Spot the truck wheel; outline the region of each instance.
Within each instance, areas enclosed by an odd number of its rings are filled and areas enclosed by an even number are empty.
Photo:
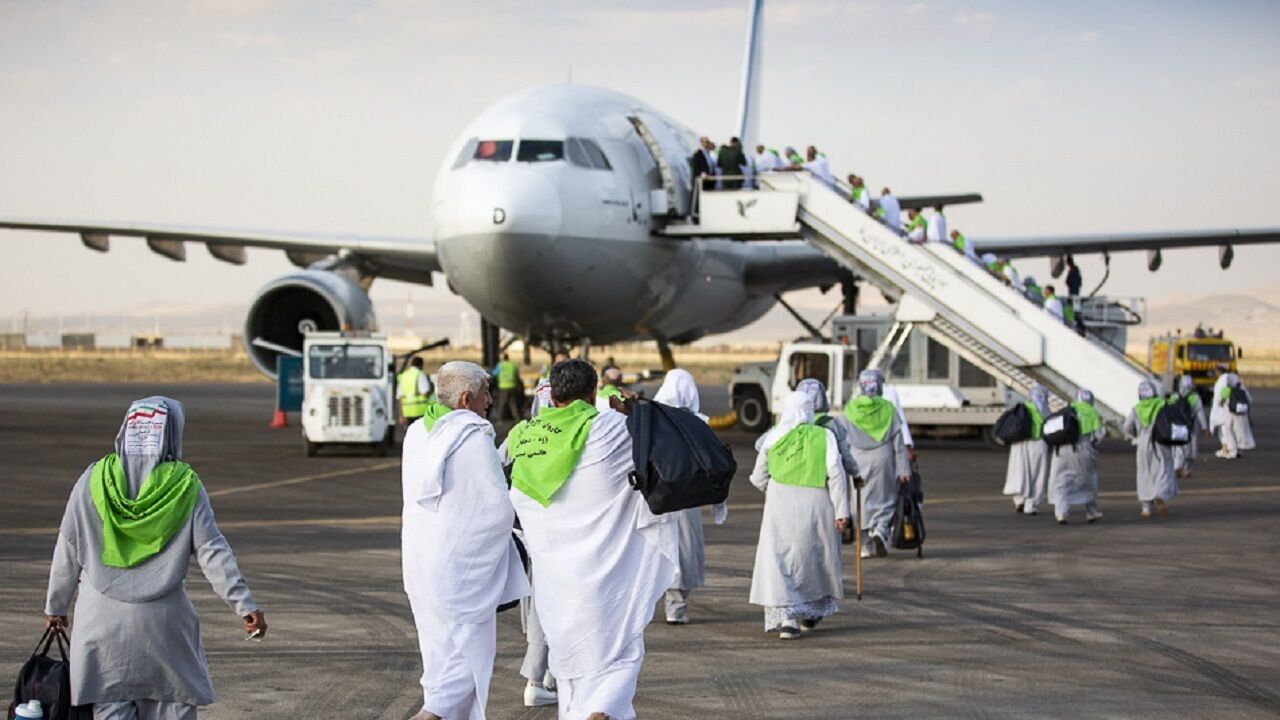
[[[308,439],[304,438],[304,448],[305,456],[309,458],[317,457],[318,449],[318,444]]]
[[[386,457],[389,453],[394,442],[394,429],[389,428],[384,435],[384,438],[374,446],[373,453],[375,457]]]
[[[988,448],[997,451],[1006,449],[1006,446],[997,439],[994,433],[994,426],[987,426],[982,429],[981,436]]]
[[[763,393],[753,387],[745,390],[736,398],[734,403],[740,425],[745,431],[760,433],[768,429],[770,421],[768,410]]]

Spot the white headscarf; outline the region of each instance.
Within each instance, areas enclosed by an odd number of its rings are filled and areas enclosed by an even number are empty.
[[[805,393],[809,399],[811,408],[814,414],[825,413],[829,411],[830,405],[824,384],[819,380],[810,378],[801,381],[796,387],[796,391]]]
[[[1140,400],[1154,398],[1158,394],[1156,385],[1153,382],[1146,380],[1140,382],[1138,390],[1138,395]]]
[[[185,410],[181,402],[163,396],[152,396],[132,402],[116,436],[115,447],[128,481],[131,497],[136,497],[144,481],[159,464],[182,459],[182,436],[185,423]]]
[[[864,370],[859,374],[858,381],[860,391],[863,395],[871,397],[878,397],[883,395],[884,389],[884,375],[878,370]]]
[[[681,369],[674,369],[666,374],[662,384],[654,397],[654,401],[667,405],[680,408],[700,415],[700,398],[695,379],[688,371]]]
[[[1178,386],[1178,391],[1180,395],[1187,396],[1191,395],[1195,391],[1194,380],[1190,375],[1183,375],[1179,377]]]
[[[1033,384],[1029,390],[1030,400],[1043,417],[1049,415],[1048,392],[1042,385],[1037,384]]]
[[[814,419],[814,413],[810,403],[810,398],[805,392],[793,391],[784,397],[782,404],[780,419],[776,425],[760,438],[757,444],[757,451],[765,451],[795,428],[804,423],[812,423]]]

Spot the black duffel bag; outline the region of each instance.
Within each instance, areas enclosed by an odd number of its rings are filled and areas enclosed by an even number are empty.
[[[13,699],[8,708],[8,719],[14,719],[17,705],[38,699],[42,706],[45,720],[90,720],[93,714],[91,705],[72,707],[71,702],[71,687],[70,668],[67,656],[68,638],[62,629],[47,628],[32,655],[20,669],[14,690]],[[49,652],[56,641],[60,659],[50,657]]]
[[[1165,404],[1157,412],[1153,420],[1152,435],[1154,442],[1168,446],[1180,446],[1188,444],[1191,439],[1191,423],[1175,405]]]
[[[724,502],[737,467],[736,461],[730,449],[700,417],[682,409],[654,402],[633,403],[626,425],[632,438],[635,470],[630,477],[631,486],[641,492],[652,513],[662,514]]]
[[[1018,403],[1008,409],[996,420],[993,431],[995,438],[1002,443],[1007,445],[1031,439],[1033,424],[1030,412],[1024,403]]]
[[[913,466],[911,483],[899,483],[894,514],[890,531],[891,546],[900,550],[916,550],[918,557],[923,558],[923,546],[926,536],[922,504],[923,494],[919,487],[919,475]]]
[[[1045,420],[1042,427],[1042,438],[1050,446],[1056,448],[1062,446],[1074,445],[1080,437],[1080,428],[1078,416],[1074,408],[1069,406],[1049,415]]]

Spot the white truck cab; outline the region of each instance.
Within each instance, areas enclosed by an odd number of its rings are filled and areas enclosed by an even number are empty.
[[[303,398],[301,415],[306,454],[312,458],[321,446],[356,445],[368,446],[379,456],[385,455],[394,442],[394,431],[396,420],[393,363],[385,336],[360,332],[313,332],[305,337],[303,347]]]

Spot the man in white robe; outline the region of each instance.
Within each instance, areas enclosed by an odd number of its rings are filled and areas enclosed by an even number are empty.
[[[1050,413],[1047,389],[1037,384],[1030,387],[1028,409],[1035,417],[1031,439],[1011,443],[1003,494],[1011,496],[1015,512],[1033,515],[1038,514],[1038,506],[1048,500],[1048,483],[1051,471],[1051,458],[1047,446],[1040,435],[1042,422]]]
[[[936,206],[934,214],[929,217],[927,221],[926,237],[928,241],[941,243],[950,244],[951,242],[946,220],[942,206]]]
[[[690,508],[673,513],[677,524],[679,543],[679,571],[676,582],[664,595],[666,622],[672,625],[682,625],[688,622],[687,613],[688,597],[692,590],[702,586],[705,578],[705,546],[701,508]],[[687,370],[675,369],[666,374],[660,387],[654,397],[654,402],[686,410],[706,421],[706,416],[700,413],[700,399],[696,382]],[[726,503],[711,505],[714,524],[722,525],[728,514]]]
[[[901,209],[900,202],[888,187],[884,187],[879,202],[879,206],[883,214],[882,220],[885,224],[896,232],[901,232]]]
[[[1222,386],[1219,390],[1215,384],[1214,410],[1218,418],[1218,432],[1223,448],[1215,455],[1225,459],[1237,459],[1242,451],[1255,449],[1256,445],[1252,432],[1249,414],[1249,407],[1252,403],[1250,396],[1235,373],[1227,373],[1221,378]],[[1245,400],[1243,409],[1231,402],[1231,393],[1237,389],[1243,392]]]
[[[575,358],[554,365],[550,378],[553,406],[523,428],[517,425],[499,453],[513,463],[511,499],[520,519],[532,563],[538,575],[533,600],[550,648],[550,667],[558,686],[560,719],[629,720],[636,717],[633,702],[644,654],[643,632],[653,615],[656,602],[675,581],[678,564],[676,526],[669,517],[652,515],[640,493],[631,489],[628,478],[634,467],[631,439],[626,429],[626,416],[612,409],[600,412],[594,406],[598,377],[589,363]],[[579,424],[561,426],[558,411],[577,414]],[[564,440],[569,451],[543,442],[553,435]],[[565,435],[587,434],[578,447]],[[554,476],[568,465],[567,477]],[[540,433],[537,425],[558,430]]]
[[[437,400],[453,410],[436,421],[429,432],[422,423],[414,423],[405,434],[402,470],[402,564],[404,587],[414,615],[423,662],[423,706],[417,720],[483,720],[496,648],[496,608],[528,595],[528,584],[511,533],[515,516],[507,494],[506,480],[493,443],[494,430],[485,417],[490,401],[487,372],[473,363],[449,362],[437,372]]]

